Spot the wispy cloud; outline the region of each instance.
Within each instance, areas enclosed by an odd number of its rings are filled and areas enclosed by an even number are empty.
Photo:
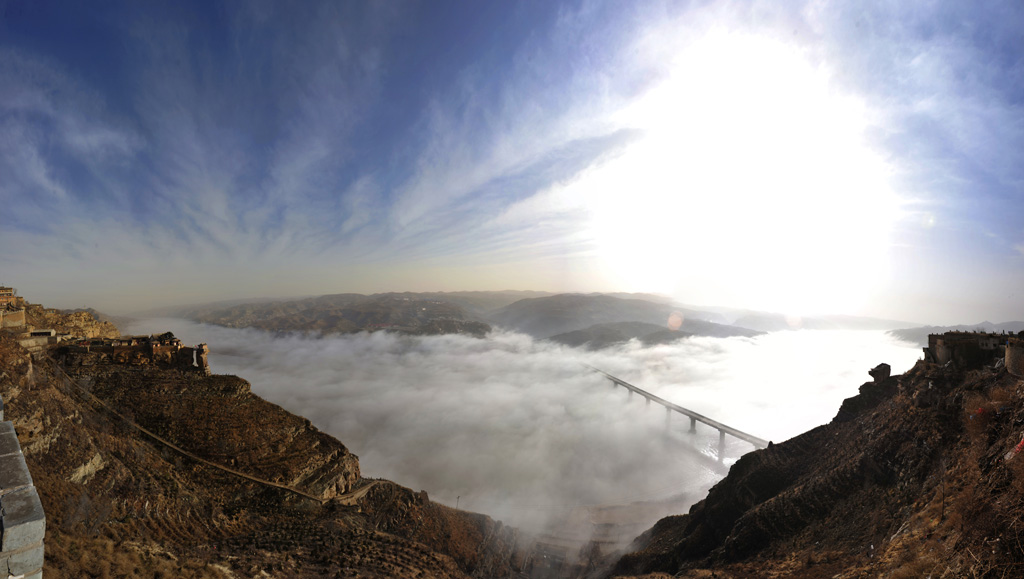
[[[0,240],[27,248],[22,256],[0,257],[0,265],[31,285],[59,261],[102,271],[119,262],[124,278],[147,284],[141,274],[157,262],[191,290],[260,278],[246,269],[291,272],[275,281],[274,293],[389,289],[381,279],[400,280],[396,267],[457,271],[468,281],[481,265],[508,266],[508,277],[541,282],[578,276],[574,289],[602,282],[593,264],[607,259],[594,234],[595,175],[648,145],[647,165],[660,164],[617,187],[616,195],[626,204],[638,193],[694,182],[693,174],[720,174],[727,185],[746,184],[729,165],[758,150],[776,151],[771,144],[726,138],[752,119],[775,118],[768,93],[728,99],[737,115],[728,114],[680,80],[678,119],[721,125],[718,136],[689,152],[651,148],[652,134],[676,126],[669,122],[636,122],[635,110],[678,72],[680,59],[710,30],[772,40],[828,74],[827,89],[863,103],[870,145],[891,172],[886,178],[905,203],[900,214],[883,217],[899,226],[892,244],[908,261],[966,264],[972,251],[1007,254],[1024,212],[1016,191],[1024,180],[1020,92],[1024,87],[1015,40],[1021,9],[1007,5],[976,10],[941,1],[924,9],[886,3],[825,0],[796,4],[720,2],[696,6],[672,3],[477,6],[450,14],[411,5],[255,2],[208,12],[151,5],[53,15],[52,19],[95,18],[95,43],[82,43],[104,67],[83,66],[58,42],[29,44],[0,39],[0,198],[6,203]],[[838,200],[851,188],[849,166],[823,164],[812,133],[803,147],[818,175],[840,174],[815,186]],[[570,261],[573,275],[531,278],[531,260]],[[502,30],[478,33],[461,19],[496,15]],[[729,228],[728,214],[704,215],[708,227]],[[915,283],[896,274],[892,286],[902,291]],[[928,283],[937,282],[950,268],[936,267]],[[697,135],[692,126],[679,126],[675,133]],[[716,162],[683,163],[688,155]],[[44,26],[30,34],[56,34]]]

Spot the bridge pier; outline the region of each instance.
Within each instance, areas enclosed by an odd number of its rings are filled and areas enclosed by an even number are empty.
[[[723,464],[725,452],[725,438],[727,434],[752,444],[757,448],[765,448],[769,442],[721,423],[688,409],[681,407],[647,391],[634,386],[613,376],[591,367],[591,368],[607,377],[612,384],[613,390],[620,385],[627,389],[629,401],[631,400],[634,392],[644,397],[647,407],[653,401],[665,407],[666,411],[665,425],[666,431],[670,431],[672,412],[677,412],[690,418],[689,434],[696,434],[696,423],[699,421],[719,431],[718,462]]]

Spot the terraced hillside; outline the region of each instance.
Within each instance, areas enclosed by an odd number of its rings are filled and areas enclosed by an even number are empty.
[[[611,575],[740,578],[780,577],[833,578],[1002,577],[1021,576],[1024,563],[1024,453],[1020,453],[1024,412],[1024,382],[1000,367],[963,369],[920,362],[908,373],[863,385],[858,396],[848,399],[831,422],[792,439],[744,456],[690,513],[663,519],[634,543],[633,552],[618,560]]]
[[[517,577],[525,562],[517,550],[519,533],[484,516],[456,510],[429,501],[427,495],[390,482],[361,479],[357,459],[338,441],[317,430],[309,422],[251,394],[245,381],[238,378],[167,369],[86,363],[72,355],[34,361],[12,339],[0,335],[0,390],[6,403],[6,417],[14,423],[47,515],[45,577],[128,577],[232,578],[238,577]]]

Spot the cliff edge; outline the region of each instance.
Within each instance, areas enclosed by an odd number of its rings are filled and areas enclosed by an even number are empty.
[[[483,515],[460,511],[430,501],[426,492],[416,492],[389,481],[362,478],[357,456],[306,420],[252,394],[246,381],[234,376],[208,375],[202,367],[161,362],[156,350],[149,364],[133,357],[122,361],[87,350],[97,347],[73,344],[32,356],[13,337],[0,332],[0,389],[46,514],[45,577],[211,578],[416,577],[427,578],[518,577],[523,564],[518,532]]]
[[[1024,382],[1006,371],[1000,359],[990,366],[967,369],[921,361],[903,376],[876,375],[876,380],[863,385],[858,395],[846,400],[833,421],[792,439],[743,456],[730,471],[688,514],[664,518],[634,542],[633,551],[616,562],[610,575],[620,577],[651,576],[740,578],[755,577],[826,577],[838,579],[860,577],[1018,577],[1024,561],[1024,457],[1017,453],[1024,449]]]

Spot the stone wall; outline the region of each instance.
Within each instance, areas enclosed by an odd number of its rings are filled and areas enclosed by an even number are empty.
[[[22,452],[13,424],[8,421],[0,421],[0,578],[41,579],[44,554],[45,515]],[[3,419],[2,399],[0,401],[0,420]]]
[[[41,354],[49,345],[58,343],[59,339],[54,336],[19,336],[18,343],[32,354],[35,355]]]
[[[1017,377],[1024,378],[1024,339],[1018,338],[1010,338],[1007,343],[1005,353],[1005,365],[1009,373]]]
[[[0,328],[4,329],[21,328],[25,326],[26,322],[26,315],[24,309],[17,309],[13,310],[5,307],[0,307]]]
[[[1003,346],[1007,343],[1008,335],[979,332],[960,332],[955,331],[942,334],[929,334],[929,346],[924,349],[925,360],[942,365],[951,362],[964,369],[975,368],[990,364],[1003,355]]]

